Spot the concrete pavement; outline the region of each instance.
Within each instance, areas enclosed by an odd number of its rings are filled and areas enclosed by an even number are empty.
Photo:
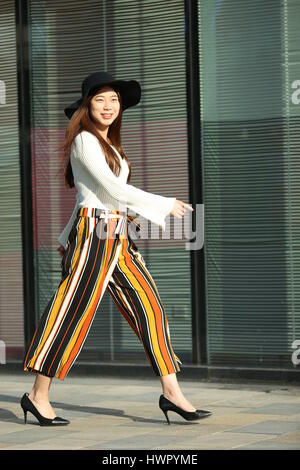
[[[53,379],[50,394],[51,403],[57,415],[69,419],[72,424],[59,428],[41,427],[34,416],[29,412],[27,425],[24,424],[23,413],[19,401],[24,392],[30,391],[34,378],[33,374],[20,372],[20,374],[0,374],[0,450],[29,449],[39,450],[82,449],[144,449],[148,450],[229,449],[300,449],[300,387],[296,385],[217,383],[198,381],[182,381],[178,378],[181,388],[187,398],[195,407],[212,411],[213,415],[197,422],[187,422],[179,415],[169,411],[170,427],[158,406],[158,400],[161,393],[160,379],[151,379],[103,377],[72,377],[70,373],[63,383],[57,379]]]

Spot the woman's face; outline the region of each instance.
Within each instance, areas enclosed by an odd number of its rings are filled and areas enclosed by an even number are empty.
[[[117,117],[119,113],[120,109],[120,104],[118,96],[112,87],[105,86],[98,91],[93,97],[90,103],[90,112],[92,117],[96,123],[100,125],[100,127],[104,128],[112,124]]]

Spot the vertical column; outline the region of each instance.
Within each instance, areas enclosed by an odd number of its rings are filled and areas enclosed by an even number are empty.
[[[185,0],[185,13],[186,55],[187,110],[187,121],[189,164],[190,201],[194,208],[194,218],[196,214],[196,204],[202,204],[203,200],[202,170],[201,165],[201,133],[199,71],[198,19],[198,1],[192,0]],[[191,274],[192,296],[192,331],[193,353],[193,362],[196,364],[207,364],[206,335],[205,287],[204,254],[204,246],[199,250],[191,250]]]

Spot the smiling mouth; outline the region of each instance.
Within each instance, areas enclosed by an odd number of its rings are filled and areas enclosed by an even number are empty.
[[[102,117],[106,119],[108,119],[112,117],[114,115],[112,114],[101,114]]]

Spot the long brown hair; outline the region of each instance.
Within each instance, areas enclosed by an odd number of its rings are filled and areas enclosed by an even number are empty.
[[[101,90],[103,86],[92,92],[94,93],[88,96],[80,107],[74,112],[66,129],[64,142],[60,149],[62,153],[60,158],[63,169],[65,186],[70,188],[74,187],[74,181],[70,158],[71,146],[73,141],[77,134],[84,130],[85,130],[93,134],[98,140],[104,152],[106,160],[110,168],[117,177],[120,174],[121,166],[118,158],[115,152],[107,142],[101,136],[96,125],[90,115],[90,103],[93,97]],[[120,134],[122,119],[122,104],[120,92],[114,89],[118,96],[120,104],[120,110],[118,116],[110,126],[107,135],[113,145],[123,158],[127,161],[129,168],[128,181],[130,180],[131,174],[131,164],[124,152],[122,147]]]

